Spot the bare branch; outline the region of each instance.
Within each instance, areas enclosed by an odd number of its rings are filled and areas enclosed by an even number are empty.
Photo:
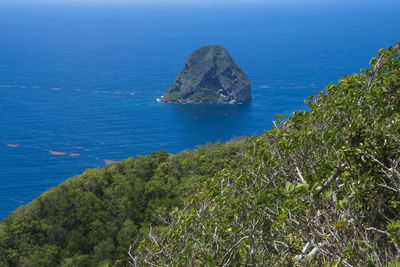
[[[307,183],[303,177],[298,167],[296,165],[296,168],[295,168],[299,177],[302,182],[302,183],[307,184]]]
[[[313,195],[313,197],[314,199],[318,197],[321,192],[322,192],[328,187],[341,175],[344,170],[344,168],[345,164],[341,164],[336,170],[326,181],[323,185],[318,187],[316,191]]]

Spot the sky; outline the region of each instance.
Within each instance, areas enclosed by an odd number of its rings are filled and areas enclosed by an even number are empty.
[[[163,5],[232,5],[255,4],[260,5],[269,4],[280,5],[310,3],[329,3],[352,2],[382,2],[382,0],[0,0],[0,1],[4,3],[17,4],[56,4],[93,5],[152,5],[156,4]]]

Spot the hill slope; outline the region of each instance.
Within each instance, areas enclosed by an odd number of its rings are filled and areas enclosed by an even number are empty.
[[[146,156],[139,156],[135,161],[131,158],[117,163],[113,166],[99,169],[89,169],[79,176],[70,179],[42,195],[24,207],[20,207],[0,223],[0,266],[104,266],[111,265],[126,266],[128,259],[127,251],[130,243],[147,232],[150,224],[158,225],[163,217],[175,208],[182,206],[183,200],[195,190],[193,184],[210,178],[218,171],[230,165],[234,165],[246,149],[246,140],[238,142],[200,146],[195,151],[185,151],[175,155],[159,152]]]
[[[169,217],[167,227],[152,229],[147,239],[135,244],[131,250],[132,262],[139,266],[145,265],[200,266],[284,266],[301,265],[382,266],[400,264],[400,58],[400,43],[395,48],[381,49],[377,58],[372,58],[369,70],[361,70],[361,74],[343,77],[338,84],[329,86],[315,98],[308,98],[309,112],[296,112],[285,121],[278,117],[276,126],[262,136],[251,138],[249,151],[239,168],[227,168],[221,173],[206,181],[196,195],[188,199],[183,209],[175,212]]]
[[[276,266],[338,264],[345,266],[382,266],[395,263],[400,257],[400,98],[400,44],[385,50],[379,50],[377,58],[372,59],[368,70],[362,70],[361,74],[343,77],[338,84],[329,86],[315,98],[311,97],[307,101],[311,111],[298,111],[285,120],[279,116],[274,127],[261,136],[255,136],[243,141],[211,145],[173,155],[164,152],[122,161],[111,167],[89,170],[47,192],[26,206],[18,209],[0,223],[0,266],[126,266],[129,258],[127,252],[130,243],[131,262],[139,266],[155,265],[199,266],[257,266],[272,265]]]

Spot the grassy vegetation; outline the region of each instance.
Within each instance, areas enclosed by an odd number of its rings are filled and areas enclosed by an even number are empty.
[[[179,98],[179,92],[168,92],[163,96],[162,100],[168,102],[176,102]]]
[[[185,64],[185,67],[178,75],[163,98],[164,102],[197,103],[215,103],[226,101],[225,97],[219,97],[218,90],[224,88],[237,94],[236,90],[241,90],[247,86],[250,86],[250,82],[243,71],[233,60],[224,47],[216,45],[210,45],[204,46],[196,50],[190,55]]]
[[[201,88],[201,93],[199,92],[194,93],[189,96],[188,99],[191,101],[189,102],[208,103],[215,103],[217,102],[219,97],[215,91],[215,90],[207,88]]]

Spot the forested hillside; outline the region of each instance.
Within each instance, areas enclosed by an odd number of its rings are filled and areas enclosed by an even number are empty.
[[[194,185],[210,178],[218,171],[229,166],[234,166],[246,149],[246,139],[238,142],[219,143],[200,146],[195,151],[185,151],[175,155],[170,155],[164,152],[157,152],[147,156],[138,156],[136,160],[131,158],[118,162],[114,166],[98,169],[89,169],[79,176],[70,179],[40,196],[26,206],[18,209],[0,223],[0,266],[127,266],[129,257],[127,251],[131,242],[147,233],[150,225],[158,225],[161,219],[175,208],[182,206],[184,198],[190,196],[195,190]]]
[[[107,168],[88,170],[47,192],[26,206],[18,209],[0,223],[0,266],[126,266],[130,263],[139,266],[322,266],[399,266],[400,259],[400,43],[394,47],[379,50],[377,57],[371,60],[369,69],[340,79],[337,85],[331,85],[318,95],[305,100],[310,110],[296,112],[287,117],[278,116],[274,127],[260,136],[254,136],[242,141],[203,146],[193,151],[185,151],[175,155],[159,152],[134,159],[127,159]]]
[[[298,266],[400,266],[400,260],[400,58],[400,43],[393,48],[379,50],[377,58],[371,60],[369,69],[341,79],[338,84],[329,86],[316,97],[310,97],[306,102],[310,108],[310,112],[298,111],[284,121],[283,116],[279,116],[274,127],[263,135],[250,138],[249,149],[239,168],[227,168],[221,173],[206,181],[196,195],[188,199],[183,209],[176,211],[167,219],[167,228],[152,228],[145,240],[133,244],[131,251],[132,262],[139,266]]]

